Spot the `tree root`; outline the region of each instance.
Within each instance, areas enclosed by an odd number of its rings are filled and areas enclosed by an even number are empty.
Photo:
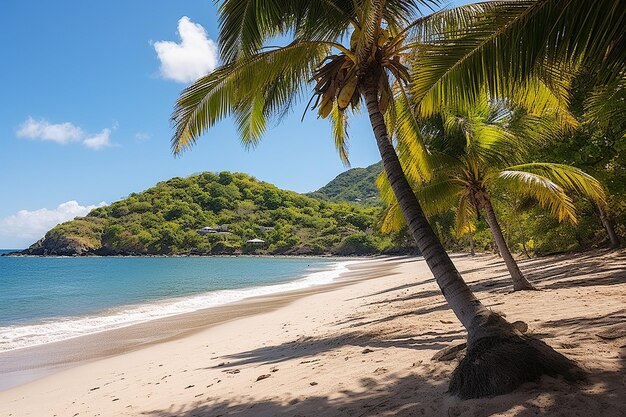
[[[585,372],[573,361],[562,355],[540,340],[521,334],[505,334],[486,336],[473,341],[468,347],[467,353],[453,373],[449,387],[449,393],[463,399],[477,398],[495,396],[511,392],[524,383],[538,380],[544,375],[555,377],[561,376],[569,382],[585,381]]]

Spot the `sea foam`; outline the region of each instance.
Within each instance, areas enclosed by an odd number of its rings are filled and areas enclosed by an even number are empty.
[[[348,270],[347,266],[361,261],[344,261],[332,265],[330,269],[311,273],[299,279],[285,283],[236,289],[219,290],[191,296],[159,301],[148,304],[135,305],[109,309],[102,311],[98,314],[78,317],[64,317],[29,325],[13,325],[0,327],[0,352],[13,350],[75,338],[81,336],[129,326],[140,323],[184,313],[188,313],[239,301],[249,298],[302,289],[331,283]]]

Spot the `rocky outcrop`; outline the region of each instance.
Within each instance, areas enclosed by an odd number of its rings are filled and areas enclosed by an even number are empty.
[[[86,255],[92,253],[97,249],[89,245],[78,239],[63,235],[57,236],[51,236],[47,235],[38,241],[27,249],[21,252],[21,254],[26,255],[55,256],[75,256]]]
[[[124,251],[120,251],[105,247],[93,247],[92,245],[86,244],[75,238],[64,236],[56,238],[50,237],[44,237],[27,249],[19,252],[8,253],[6,256],[16,256],[20,255],[29,256],[144,256],[148,254],[144,253]]]

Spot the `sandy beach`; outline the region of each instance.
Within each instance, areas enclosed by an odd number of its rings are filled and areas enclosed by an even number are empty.
[[[417,258],[384,258],[358,263],[338,283],[287,294],[279,294],[58,343],[0,354],[0,369],[21,379],[38,379],[0,392],[0,416],[154,416],[356,416],[625,416],[626,408],[626,250],[588,252],[522,261],[520,267],[541,291],[513,293],[502,260],[492,255],[469,256],[454,255],[454,262],[477,295],[490,308],[505,315],[509,321],[526,321],[530,332],[579,363],[590,374],[588,383],[578,387],[547,377],[505,396],[461,402],[446,395],[447,381],[457,361],[432,361],[433,355],[444,348],[464,342],[465,332],[445,303],[425,263]]]

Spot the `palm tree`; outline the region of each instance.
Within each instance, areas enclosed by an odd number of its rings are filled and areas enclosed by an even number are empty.
[[[626,3],[622,0],[538,0],[527,2],[521,0],[518,4],[524,11],[516,12],[514,2],[488,2],[437,12],[418,27],[419,50],[412,58],[412,99],[418,114],[428,116],[437,113],[441,107],[474,101],[486,89],[491,97],[509,97],[530,80],[539,81],[554,92],[555,96],[565,100],[567,80],[580,72],[591,75],[595,90],[587,100],[588,123],[605,124],[610,121],[612,130],[626,136],[626,107],[624,99],[626,80]],[[600,217],[613,247],[621,245],[605,207],[599,207]],[[497,13],[492,13],[489,6],[500,3]]]
[[[512,109],[503,101],[490,101],[484,95],[481,101],[469,107],[446,110],[424,122],[415,139],[400,148],[399,157],[413,187],[426,213],[432,214],[456,207],[456,231],[461,235],[475,230],[475,218],[483,211],[498,249],[512,278],[514,290],[533,290],[533,286],[524,276],[510,252],[492,204],[495,190],[534,199],[560,221],[564,220],[577,221],[573,203],[566,191],[577,192],[591,199],[601,207],[606,205],[603,187],[596,179],[576,168],[567,165],[542,162],[527,163],[531,148],[543,135],[537,129],[547,125],[547,121],[528,114],[520,109]],[[380,175],[378,182],[381,194],[389,206],[382,224],[384,231],[398,230],[403,224],[397,212],[398,207],[384,175]],[[411,164],[422,164],[411,170]]]
[[[604,133],[609,133],[614,137],[626,137],[626,71],[618,77],[605,85],[597,87],[590,93],[585,101],[584,106],[585,113],[583,117],[584,122],[593,130]],[[598,206],[601,220],[607,232],[611,247],[615,248],[619,247],[621,243],[613,227],[610,217],[608,207],[604,206]]]
[[[408,40],[415,29],[422,24],[420,9],[436,5],[436,0],[225,0],[220,7],[220,49],[224,64],[185,89],[178,100],[172,118],[175,128],[171,146],[176,155],[190,146],[217,121],[234,115],[244,145],[254,145],[265,132],[269,118],[279,119],[300,98],[313,88],[312,106],[322,118],[331,117],[336,146],[342,159],[347,162],[347,117],[358,110],[364,102],[390,184],[409,229],[449,305],[468,332],[468,354],[452,376],[450,391],[465,398],[508,392],[526,381],[536,379],[543,374],[564,375],[573,381],[581,377],[580,370],[570,361],[541,342],[523,336],[501,317],[491,312],[473,295],[432,230],[405,176],[388,132],[387,123],[402,123],[407,114],[395,111],[394,88],[404,89],[411,80],[411,74],[404,63],[415,45]],[[283,46],[268,46],[266,42],[286,39],[292,39]],[[509,15],[521,12],[525,8],[515,6]],[[493,12],[497,6],[484,6]]]
[[[419,52],[414,56],[411,91],[420,114],[427,115],[436,112],[439,107],[474,100],[486,89],[491,97],[505,97],[532,78],[539,79],[555,92],[563,92],[562,81],[581,69],[594,75],[594,82],[600,89],[623,80],[626,69],[626,2],[622,0],[536,0],[527,3],[522,13],[510,13],[512,2],[489,2],[439,12],[421,27]],[[498,13],[489,13],[489,4],[502,3]],[[624,116],[623,105],[620,116]]]

